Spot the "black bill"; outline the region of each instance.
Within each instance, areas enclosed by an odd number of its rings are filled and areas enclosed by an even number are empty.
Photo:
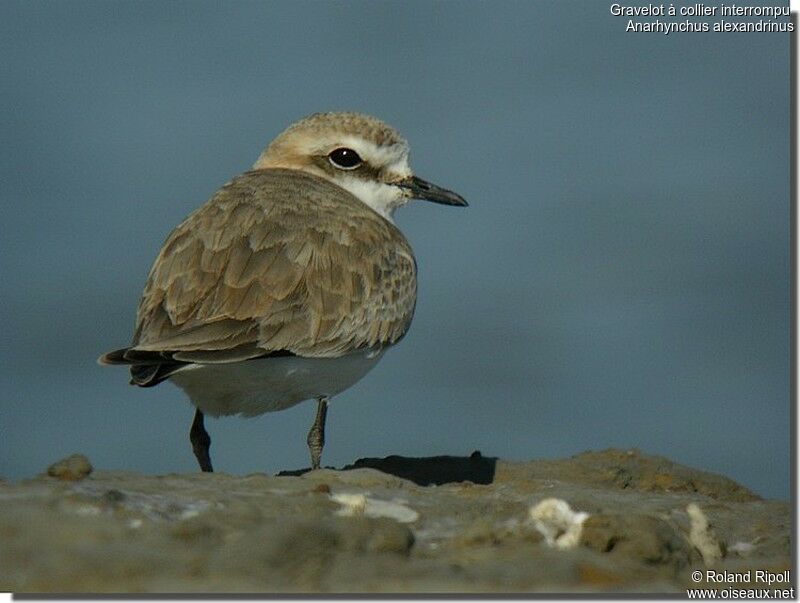
[[[440,187],[415,176],[410,177],[395,184],[410,191],[411,198],[431,201],[437,203],[454,206],[469,206],[463,197],[452,191]]]

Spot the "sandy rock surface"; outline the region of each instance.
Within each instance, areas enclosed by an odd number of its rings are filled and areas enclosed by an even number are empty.
[[[260,474],[238,477],[222,473],[156,476],[94,470],[84,456],[21,483],[0,482],[0,590],[19,592],[509,592],[683,592],[697,586],[725,587],[725,583],[692,582],[691,571],[780,572],[790,569],[790,503],[763,500],[731,480],[634,451],[607,450],[556,460],[509,462],[483,456],[457,457],[363,459],[343,469],[271,476]]]

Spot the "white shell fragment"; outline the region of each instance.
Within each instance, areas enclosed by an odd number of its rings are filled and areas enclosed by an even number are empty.
[[[536,529],[543,535],[548,546],[564,550],[573,548],[578,545],[582,530],[583,522],[589,517],[589,513],[573,511],[568,503],[562,499],[548,498],[531,507],[529,511],[529,515]]]
[[[338,516],[353,516],[362,515],[373,518],[384,517],[403,523],[411,523],[419,519],[419,513],[401,502],[397,501],[387,501],[370,498],[363,494],[343,493],[332,494],[331,499],[340,504],[342,508],[337,511]]]
[[[690,503],[687,507],[686,511],[690,519],[690,528],[689,541],[701,553],[704,563],[708,566],[723,558],[722,549],[711,529],[707,518],[698,505],[694,503]]]
[[[363,494],[338,493],[331,496],[331,499],[343,506],[337,513],[338,515],[349,516],[363,515],[366,509],[367,499]]]
[[[749,542],[739,541],[727,547],[728,553],[733,553],[742,557],[750,555],[755,549],[755,545]]]

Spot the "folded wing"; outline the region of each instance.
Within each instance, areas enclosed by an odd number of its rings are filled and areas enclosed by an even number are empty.
[[[106,354],[100,361],[153,367],[169,364],[171,368],[147,369],[139,380],[156,383],[187,362],[231,362],[273,354],[292,354],[311,357],[336,357],[358,349],[389,346],[402,338],[411,322],[416,298],[416,269],[411,249],[399,230],[345,190],[322,179],[296,171],[275,169],[247,172],[228,183],[170,234],[150,271],[137,314],[137,324],[132,347]]]

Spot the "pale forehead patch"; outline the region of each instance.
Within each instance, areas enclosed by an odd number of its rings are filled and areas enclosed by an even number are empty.
[[[389,145],[379,145],[372,141],[353,135],[339,137],[339,142],[335,142],[330,150],[340,146],[354,149],[367,163],[374,167],[383,169],[402,178],[413,175],[408,163],[409,148],[405,141]]]
[[[356,134],[333,132],[320,132],[316,137],[312,137],[305,133],[295,136],[290,142],[294,152],[307,156],[318,155],[327,155],[332,151],[338,148],[350,148],[356,151],[366,163],[376,168],[385,169],[391,172],[400,174],[404,177],[411,175],[408,160],[409,148],[405,140],[393,143],[380,143],[360,135]]]

